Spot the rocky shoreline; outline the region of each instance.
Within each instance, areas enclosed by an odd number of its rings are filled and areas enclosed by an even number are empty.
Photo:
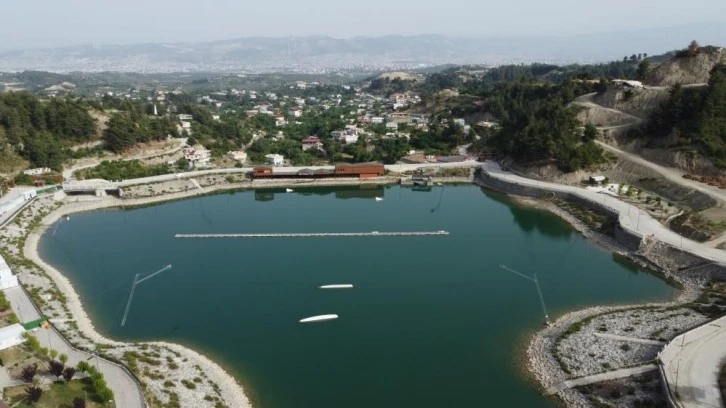
[[[701,281],[678,276],[656,266],[642,255],[629,250],[610,237],[594,231],[576,217],[549,201],[515,196],[509,196],[517,203],[548,211],[560,217],[569,223],[586,238],[608,250],[626,257],[643,266],[653,269],[681,285],[680,294],[668,302],[615,306],[596,306],[569,312],[557,318],[551,325],[536,332],[531,336],[526,352],[526,371],[543,391],[566,380],[622,367],[628,364],[652,360],[660,349],[656,346],[646,346],[603,338],[605,333],[638,339],[649,335],[643,327],[643,322],[664,322],[657,328],[652,328],[650,335],[658,333],[659,338],[653,341],[665,341],[709,319],[685,306],[701,295]],[[575,388],[560,391],[556,394],[560,401],[568,407],[597,407],[593,397]],[[633,398],[616,401],[618,406],[635,406],[636,398],[653,399],[652,390],[632,392]],[[596,403],[612,403],[598,399]]]

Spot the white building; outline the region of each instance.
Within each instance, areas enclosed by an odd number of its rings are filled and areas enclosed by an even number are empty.
[[[11,270],[9,266],[0,255],[0,289],[6,289],[18,286],[18,280],[17,276],[13,275]]]
[[[193,116],[190,114],[179,114],[178,117],[180,121],[189,121],[193,120]]]
[[[41,168],[37,168],[25,170],[22,172],[26,175],[35,176],[50,173],[52,169],[45,167]]]
[[[197,149],[189,147],[184,149],[183,151],[185,159],[192,163],[196,166],[197,165],[203,165],[208,164],[211,160],[211,152],[205,149]]]
[[[344,143],[347,144],[356,144],[359,138],[357,134],[347,134],[342,136],[340,140]]]
[[[269,164],[273,166],[282,166],[284,162],[284,156],[277,154],[269,154],[265,156],[268,164]]]
[[[387,123],[386,124],[386,129],[393,130],[398,130],[398,123],[396,122],[389,122]]]
[[[383,124],[385,120],[383,117],[372,117],[370,120],[371,124]]]
[[[0,328],[0,351],[16,345],[20,344],[25,341],[23,334],[25,330],[22,325],[17,323],[6,327]]]
[[[458,118],[453,120],[454,125],[461,127],[463,127],[467,124],[466,123],[465,119],[461,118]]]
[[[227,153],[227,157],[231,159],[242,163],[247,161],[248,156],[246,152],[244,151],[230,151],[228,152]]]
[[[297,118],[302,116],[302,111],[298,109],[292,109],[288,110],[288,116],[294,117]]]

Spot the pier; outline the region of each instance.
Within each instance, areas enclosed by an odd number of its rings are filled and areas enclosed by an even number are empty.
[[[174,238],[190,238],[194,239],[205,238],[292,238],[315,237],[370,237],[393,236],[447,236],[451,234],[448,231],[440,230],[438,231],[399,232],[384,232],[380,231],[364,232],[336,232],[304,233],[240,233],[218,234],[176,234]]]

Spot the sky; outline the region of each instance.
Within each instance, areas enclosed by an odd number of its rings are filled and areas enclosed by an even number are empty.
[[[501,1],[467,0],[426,1],[416,0],[282,0],[271,1],[231,0],[50,0],[15,1],[6,0],[2,6],[4,18],[0,28],[0,49],[40,48],[87,44],[100,45],[151,42],[198,42],[257,36],[283,36],[324,35],[342,38],[361,36],[428,34],[473,37],[498,37],[587,34],[693,24],[705,22],[726,24],[726,0],[614,0],[594,2],[581,0],[507,0]]]

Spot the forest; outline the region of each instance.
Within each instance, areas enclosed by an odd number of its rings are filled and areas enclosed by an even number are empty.
[[[502,83],[485,93],[488,108],[498,120],[499,127],[489,138],[482,141],[485,146],[495,149],[502,154],[527,162],[540,161],[552,161],[563,171],[572,171],[591,166],[603,161],[602,150],[593,142],[596,135],[592,128],[582,128],[576,116],[579,108],[569,106],[569,102],[577,95],[587,93],[589,85],[585,83],[567,82],[558,85],[532,80],[525,79]]]
[[[44,101],[28,93],[0,93],[0,159],[16,153],[38,167],[48,167],[59,170],[69,154],[64,148],[71,145],[89,141],[94,137],[96,130],[95,120],[88,114],[86,102],[72,97],[52,99]]]

